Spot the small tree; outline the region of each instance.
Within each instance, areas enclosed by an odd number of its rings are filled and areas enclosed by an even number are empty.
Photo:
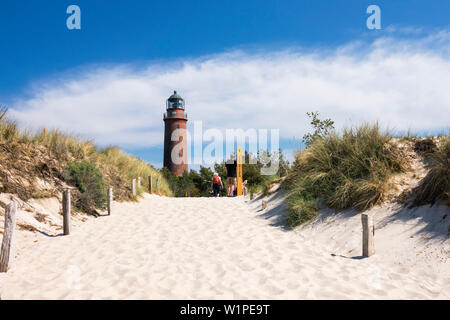
[[[319,117],[319,112],[307,112],[307,116],[313,119],[311,121],[312,128],[313,126],[314,132],[312,133],[308,133],[303,136],[303,141],[305,144],[307,149],[313,142],[313,141],[319,138],[327,136],[334,128],[334,123],[335,122],[330,119],[321,120],[317,117]]]

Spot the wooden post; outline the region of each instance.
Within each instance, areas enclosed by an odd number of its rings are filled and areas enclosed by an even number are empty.
[[[157,179],[157,189],[159,190],[160,189],[161,179],[159,176]]]
[[[251,190],[250,195],[250,200],[253,200],[254,196],[254,194]]]
[[[151,194],[153,190],[152,189],[152,176],[150,176],[148,177],[149,181],[149,191]]]
[[[111,215],[113,199],[113,190],[114,189],[110,188],[108,190],[108,215]]]
[[[63,191],[63,199],[62,203],[63,215],[63,234],[66,235],[70,235],[70,231],[71,227],[70,223],[71,213],[71,202],[70,189],[67,189]]]
[[[141,178],[140,175],[137,179],[137,184],[139,189],[141,186]]]
[[[14,240],[14,234],[15,230],[16,218],[17,205],[14,201],[6,206],[5,211],[5,217],[3,238],[1,247],[0,258],[0,272],[6,272],[10,266],[13,258]]]
[[[267,208],[267,200],[262,200],[262,208],[263,210]]]
[[[364,257],[368,257],[372,256],[375,252],[374,245],[374,227],[373,216],[369,215],[365,213],[361,213],[361,218],[363,231],[362,242],[362,254]]]
[[[132,182],[132,195],[135,196],[136,196],[136,179],[133,179]]]

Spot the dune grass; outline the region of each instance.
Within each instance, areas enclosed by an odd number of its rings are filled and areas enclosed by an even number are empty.
[[[105,169],[114,168],[123,174],[124,178],[130,181],[135,178],[141,177],[141,188],[137,188],[137,193],[138,195],[142,193],[146,190],[148,190],[148,177],[153,176],[153,188],[157,194],[172,196],[172,192],[169,187],[168,183],[161,173],[148,163],[137,158],[129,155],[120,150],[118,147],[110,147],[100,151],[97,160],[99,164],[105,166]],[[156,182],[157,178],[161,178],[161,184],[159,189],[156,189]]]
[[[439,200],[443,200],[449,203],[450,197],[450,135],[446,135],[442,140],[439,147],[430,155],[431,160],[430,169],[428,173],[415,190],[415,198],[413,204],[416,206],[428,204],[433,204]]]
[[[43,178],[55,181],[64,179],[64,170],[70,163],[86,161],[95,165],[101,172],[106,187],[113,187],[115,199],[120,201],[127,200],[135,200],[131,193],[131,180],[141,176],[142,187],[137,189],[138,195],[148,188],[148,176],[152,175],[154,180],[161,177],[161,185],[159,190],[155,190],[157,194],[171,196],[172,194],[164,177],[151,165],[122,151],[118,147],[99,148],[92,142],[57,130],[35,133],[20,129],[16,123],[3,118],[0,122],[0,159],[1,163],[0,170],[0,192],[8,192],[15,193],[21,198],[25,200],[36,194],[42,193],[35,184],[36,179]]]
[[[389,178],[394,174],[405,171],[408,167],[407,161],[402,157],[401,153],[391,141],[391,136],[386,132],[382,134],[378,124],[367,124],[356,128],[344,129],[342,134],[331,133],[326,136],[317,138],[304,150],[298,153],[290,174],[283,184],[284,188],[289,189],[288,202],[289,211],[286,222],[290,227],[294,227],[315,217],[321,202],[329,207],[337,209],[355,208],[361,210],[365,210],[382,201],[389,186]]]

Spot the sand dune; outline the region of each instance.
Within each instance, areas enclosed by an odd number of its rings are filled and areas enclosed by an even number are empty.
[[[275,222],[276,215],[268,216],[271,207],[265,212],[259,212],[259,200],[252,203],[245,199],[213,198],[169,198],[147,195],[138,203],[125,203],[115,204],[113,216],[92,219],[75,225],[71,235],[66,237],[37,234],[34,241],[18,244],[20,250],[13,268],[2,276],[1,299],[360,299],[450,299],[450,280],[448,262],[431,257],[432,264],[440,264],[435,271],[419,264],[413,265],[406,259],[383,254],[383,249],[370,259],[356,258],[361,253],[345,254],[348,244],[336,249],[324,234],[330,234],[330,226],[315,229],[311,227],[296,231],[286,231]],[[346,243],[354,241],[351,246],[358,246],[360,240],[359,225],[350,223],[347,230],[336,229],[346,235]],[[17,241],[27,241],[22,237],[17,237]]]

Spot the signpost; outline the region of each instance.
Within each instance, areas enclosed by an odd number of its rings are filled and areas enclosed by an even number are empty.
[[[243,181],[242,162],[242,148],[238,147],[237,150],[237,196],[241,196],[243,194],[243,190],[242,185]]]

